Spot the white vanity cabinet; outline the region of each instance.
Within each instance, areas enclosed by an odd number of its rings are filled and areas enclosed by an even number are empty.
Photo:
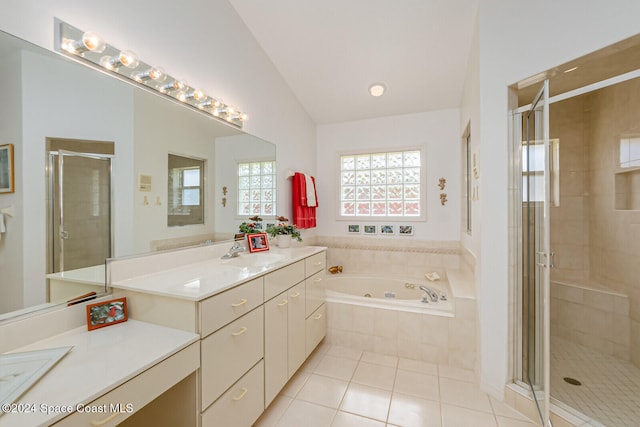
[[[200,427],[221,426],[250,427],[299,368],[311,352],[324,337],[326,332],[323,280],[326,266],[326,248],[305,247],[270,251],[284,260],[270,268],[265,268],[256,273],[239,277],[236,283],[226,283],[216,275],[215,267],[211,267],[211,275],[199,278],[200,288],[220,286],[220,290],[211,292],[202,297],[190,290],[179,294],[176,289],[188,288],[193,282],[193,275],[188,267],[180,266],[180,272],[186,277],[183,284],[175,283],[174,271],[164,275],[173,280],[160,284],[154,276],[142,276],[113,284],[120,295],[129,298],[131,307],[130,316],[199,333],[201,338],[200,367],[198,379],[200,419]],[[247,254],[232,262],[249,262],[255,254]],[[206,271],[204,264],[198,264],[192,271]],[[168,311],[176,314],[165,316]]]

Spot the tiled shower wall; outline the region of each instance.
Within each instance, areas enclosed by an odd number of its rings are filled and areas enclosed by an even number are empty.
[[[640,367],[640,263],[637,258],[640,251],[640,211],[616,209],[615,172],[619,170],[619,141],[622,136],[640,133],[640,79],[635,79],[551,105],[550,138],[560,138],[560,206],[551,208],[551,250],[556,253],[556,268],[552,270],[552,279],[576,283],[590,282],[610,289],[628,297],[631,322],[630,356],[633,363]],[[623,324],[612,324],[613,328],[618,335],[627,327]],[[603,311],[595,306],[591,309]]]

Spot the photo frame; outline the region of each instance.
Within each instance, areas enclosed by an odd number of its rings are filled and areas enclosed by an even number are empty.
[[[360,233],[360,225],[358,224],[352,224],[348,225],[348,233],[353,233],[357,234]]]
[[[256,233],[247,235],[248,245],[250,253],[265,251],[269,251],[269,242],[266,233]]]
[[[374,235],[377,234],[377,226],[375,225],[364,225],[364,234]]]
[[[0,145],[0,194],[7,193],[14,193],[15,189],[14,170],[14,148],[13,144]]]
[[[413,227],[413,225],[400,225],[398,228],[398,235],[403,236],[412,236],[414,232]]]
[[[128,315],[126,297],[86,305],[87,323],[88,330],[92,330],[124,322],[128,320]]]
[[[395,226],[393,225],[381,225],[380,228],[380,233],[383,235],[394,235],[395,233]]]

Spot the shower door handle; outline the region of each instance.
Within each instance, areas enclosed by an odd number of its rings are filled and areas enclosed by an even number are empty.
[[[69,237],[69,236],[68,232],[63,230],[64,231],[60,231],[60,238],[63,239],[68,239]]]

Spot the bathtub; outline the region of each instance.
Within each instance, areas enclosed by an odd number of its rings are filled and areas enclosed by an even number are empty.
[[[425,314],[446,317],[454,317],[453,296],[447,281],[442,279],[434,282],[423,279],[400,279],[392,277],[385,277],[345,274],[337,274],[326,278],[325,292],[327,302],[337,303],[384,309]],[[418,288],[421,284],[435,291],[440,295],[446,296],[446,300],[439,299],[436,303],[430,300],[426,303],[422,302],[422,298],[425,293]]]

